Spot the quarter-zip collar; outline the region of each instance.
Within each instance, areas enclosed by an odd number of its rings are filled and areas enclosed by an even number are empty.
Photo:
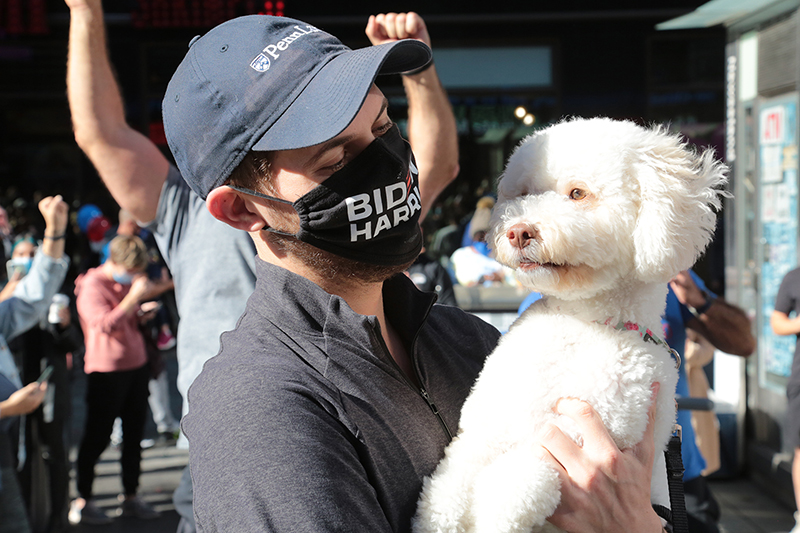
[[[330,294],[308,279],[277,266],[256,258],[257,280],[255,293],[259,299],[258,305],[248,305],[248,311],[256,313],[273,326],[294,337],[301,336],[324,337],[328,343],[352,345],[352,353],[379,359],[384,363],[389,363],[382,356],[386,351],[377,317],[361,315],[352,310],[343,298]],[[436,299],[435,295],[420,292],[405,275],[399,274],[384,283],[383,290],[384,306],[387,319],[397,331],[413,361],[415,357],[414,350],[414,341],[423,326]],[[318,361],[313,365],[322,371],[326,361]],[[340,350],[325,350],[330,358]]]

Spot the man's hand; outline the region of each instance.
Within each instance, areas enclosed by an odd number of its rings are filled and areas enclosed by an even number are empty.
[[[152,297],[153,288],[153,284],[144,273],[136,276],[132,282],[127,296],[138,303],[145,301]]]
[[[57,196],[44,198],[39,202],[38,207],[43,216],[46,225],[45,232],[45,237],[52,236],[59,236],[64,234],[68,220],[68,206],[61,196]]]
[[[368,23],[365,31],[372,44],[376,45],[408,38],[419,40],[431,47],[430,37],[423,19],[417,13],[411,12],[407,13],[392,13],[373,15],[369,17]]]
[[[61,259],[64,254],[65,235],[68,221],[68,207],[60,195],[44,198],[39,202],[38,207],[43,216],[46,226],[45,225],[44,238],[40,250],[44,254],[55,259]]]
[[[0,292],[0,302],[4,301],[12,296],[17,286],[22,279],[24,275],[19,271],[15,271],[12,276]]]
[[[35,382],[29,384],[13,393],[7,400],[0,402],[0,417],[4,418],[13,416],[17,416],[27,414],[35,410],[43,402],[48,383],[40,383]]]
[[[617,532],[658,533],[662,531],[661,521],[652,508],[650,500],[650,486],[655,448],[653,437],[655,414],[655,401],[650,407],[648,425],[642,441],[631,449],[619,450],[611,438],[597,412],[588,403],[575,399],[561,399],[557,407],[558,412],[574,420],[583,434],[583,447],[579,446],[553,424],[544,433],[542,443],[544,447],[542,457],[556,468],[561,479],[561,501],[556,511],[548,520],[558,527],[571,532]],[[658,395],[657,383],[653,388],[653,400]]]
[[[706,304],[706,297],[693,280],[688,270],[683,270],[674,279],[670,281],[670,285],[676,296],[681,303],[687,306],[695,308],[700,308]]]
[[[711,306],[699,313],[693,312],[695,316],[686,322],[686,327],[694,330],[707,339],[714,347],[727,353],[742,356],[748,356],[754,352],[756,347],[755,337],[752,333],[752,326],[749,318],[744,310],[726,302],[721,298],[713,298]],[[682,271],[670,282],[670,286],[681,304],[696,309],[703,309],[708,302],[707,295],[703,293],[694,281],[688,271]]]
[[[79,9],[91,7],[97,7],[99,10],[102,6],[101,0],[64,0],[69,9]]]
[[[155,301],[148,301],[141,304],[139,314],[139,320],[140,324],[145,324],[156,317],[156,315],[160,307],[159,303]]]

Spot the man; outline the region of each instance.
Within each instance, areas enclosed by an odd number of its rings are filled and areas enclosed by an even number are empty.
[[[792,479],[795,497],[798,509],[800,509],[800,356],[800,292],[800,268],[789,271],[783,278],[775,302],[775,308],[770,318],[771,327],[776,335],[797,335],[797,341],[789,380],[787,386],[787,420],[786,431],[791,445],[794,449],[792,465]],[[800,512],[795,512],[796,524],[790,533],[800,533]],[[794,316],[790,316],[794,312]]]
[[[252,241],[246,234],[218,221],[209,214],[202,199],[192,192],[156,146],[126,123],[123,104],[107,55],[101,0],[66,0],[71,14],[67,86],[70,107],[77,142],[90,159],[118,204],[141,222],[148,222],[174,279],[176,300],[181,323],[177,336],[177,353],[179,364],[178,388],[184,398],[183,413],[188,411],[187,391],[205,362],[219,350],[219,334],[234,327],[255,284],[255,249]],[[458,152],[455,122],[449,102],[433,68],[423,73],[404,77],[403,82],[409,101],[409,136],[419,149],[420,189],[424,212],[458,171]],[[380,15],[370,19],[366,32],[373,42],[411,37],[430,42],[423,20],[415,15]],[[192,532],[191,479],[187,468],[175,496],[175,504],[183,519],[179,531]]]
[[[235,330],[222,335],[220,354],[208,361],[189,393],[191,408],[183,423],[189,441],[198,528],[204,531],[408,531],[423,477],[431,473],[457,426],[459,409],[485,357],[500,336],[490,325],[451,306],[436,306],[401,273],[414,260],[421,247],[419,195],[414,157],[386,113],[386,99],[373,83],[378,74],[418,71],[429,63],[430,49],[417,41],[398,41],[352,52],[324,31],[297,20],[271,17],[244,17],[222,24],[195,42],[169,84],[163,107],[167,139],[184,178],[217,218],[250,234],[258,250],[256,288]],[[538,454],[561,472],[562,502],[551,522],[570,531],[662,531],[661,522],[648,501],[653,454],[652,425],[641,445],[625,451],[617,450],[595,412],[584,402],[562,399],[557,409],[577,422],[586,440],[581,448],[555,428],[547,432]]]
[[[747,357],[756,349],[749,319],[743,310],[726,302],[709,291],[699,277],[693,271],[683,271],[670,282],[665,311],[662,320],[666,341],[683,359],[688,328],[703,336],[715,347],[727,353]],[[690,533],[718,533],[719,507],[702,475],[706,465],[697,445],[691,422],[691,411],[678,410],[678,423],[682,428],[681,450],[684,467],[684,488]],[[679,379],[676,390],[677,397],[689,397],[689,391],[685,365],[679,366]]]

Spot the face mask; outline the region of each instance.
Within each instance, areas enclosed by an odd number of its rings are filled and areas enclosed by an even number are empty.
[[[19,257],[10,259],[7,263],[7,273],[9,280],[14,273],[18,271],[24,276],[29,272],[32,264],[33,259],[29,257]]]
[[[123,273],[113,272],[112,277],[115,282],[124,285],[130,285],[133,280],[133,276],[127,272]]]
[[[473,248],[481,254],[488,257],[490,254],[490,250],[488,245],[489,244],[484,241],[473,242]]]
[[[343,168],[334,173],[322,183],[294,202],[266,195],[247,189],[231,186],[235,190],[259,197],[292,205],[300,219],[300,229],[295,235],[267,227],[263,229],[279,234],[293,236],[299,240],[344,258],[380,266],[395,266],[413,261],[421,251],[422,237],[418,222],[421,208],[417,171],[410,148],[395,125],[384,135],[373,142]]]

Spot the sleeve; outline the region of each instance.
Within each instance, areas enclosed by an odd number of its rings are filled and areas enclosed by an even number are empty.
[[[776,298],[774,306],[774,310],[788,315],[796,308],[793,287],[796,282],[796,271],[792,271],[785,275],[780,285]]]
[[[81,318],[88,328],[106,334],[110,334],[119,329],[129,320],[129,315],[125,310],[119,307],[118,302],[114,302],[108,299],[96,284],[87,279],[79,293],[76,300],[77,311]]]
[[[0,373],[0,401],[7,400],[17,389],[16,385],[9,380],[6,376]],[[0,415],[0,432],[7,432],[12,425],[16,423],[17,417],[9,417],[3,418]],[[2,492],[2,486],[0,486],[0,495]]]
[[[184,229],[189,223],[190,205],[191,201],[202,201],[191,190],[185,182],[177,168],[170,165],[166,181],[163,186],[158,205],[156,219],[144,225],[146,229],[152,232],[162,257],[168,268],[173,269],[172,263]]]
[[[16,288],[12,297],[0,303],[0,333],[8,341],[30,329],[46,314],[52,299],[63,283],[68,269],[69,259],[65,256],[60,259],[54,259],[42,253],[38,253],[34,258],[30,271],[20,282]]]
[[[354,531],[387,532],[391,529],[359,457],[365,451],[337,414],[341,407],[317,394],[293,372],[271,369],[254,376],[253,368],[233,372],[208,366],[189,391],[191,410],[184,420],[183,428],[190,442],[190,459],[194,496],[193,502],[198,531],[209,532],[350,532]]]

